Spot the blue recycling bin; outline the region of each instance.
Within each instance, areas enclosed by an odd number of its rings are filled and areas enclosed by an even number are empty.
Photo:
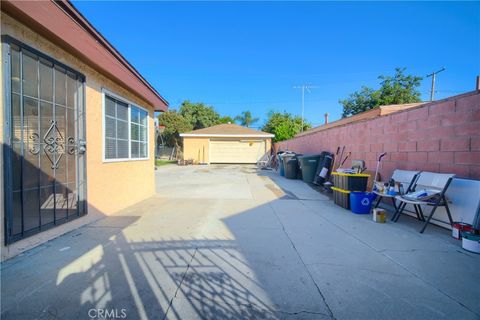
[[[366,192],[352,192],[354,191],[350,192],[350,207],[352,212],[356,214],[368,214],[370,213],[373,202],[376,196],[374,193]]]

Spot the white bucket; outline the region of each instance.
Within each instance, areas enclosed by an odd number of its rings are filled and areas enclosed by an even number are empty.
[[[480,235],[475,235],[467,232],[463,234],[462,235],[462,248],[468,251],[475,253],[480,253]]]

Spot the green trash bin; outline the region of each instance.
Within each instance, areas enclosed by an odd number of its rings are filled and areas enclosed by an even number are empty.
[[[299,157],[298,158],[300,162],[300,166],[302,174],[302,180],[307,183],[313,183],[321,155],[319,154],[315,154],[317,155],[306,155]]]

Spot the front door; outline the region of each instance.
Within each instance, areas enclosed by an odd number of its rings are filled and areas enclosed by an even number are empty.
[[[2,47],[4,59],[5,117],[5,139],[4,150],[6,243],[10,243],[86,214],[85,148],[84,101],[84,76],[79,73],[39,52],[10,38],[4,38]]]

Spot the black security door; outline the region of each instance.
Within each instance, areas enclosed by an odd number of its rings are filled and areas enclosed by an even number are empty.
[[[83,82],[84,78],[81,74],[54,60],[12,39],[4,39],[4,52],[9,59],[3,63],[7,74],[4,78],[7,110],[6,141],[4,151],[5,163],[6,243],[15,241],[80,216],[86,214],[85,195],[85,163]]]

